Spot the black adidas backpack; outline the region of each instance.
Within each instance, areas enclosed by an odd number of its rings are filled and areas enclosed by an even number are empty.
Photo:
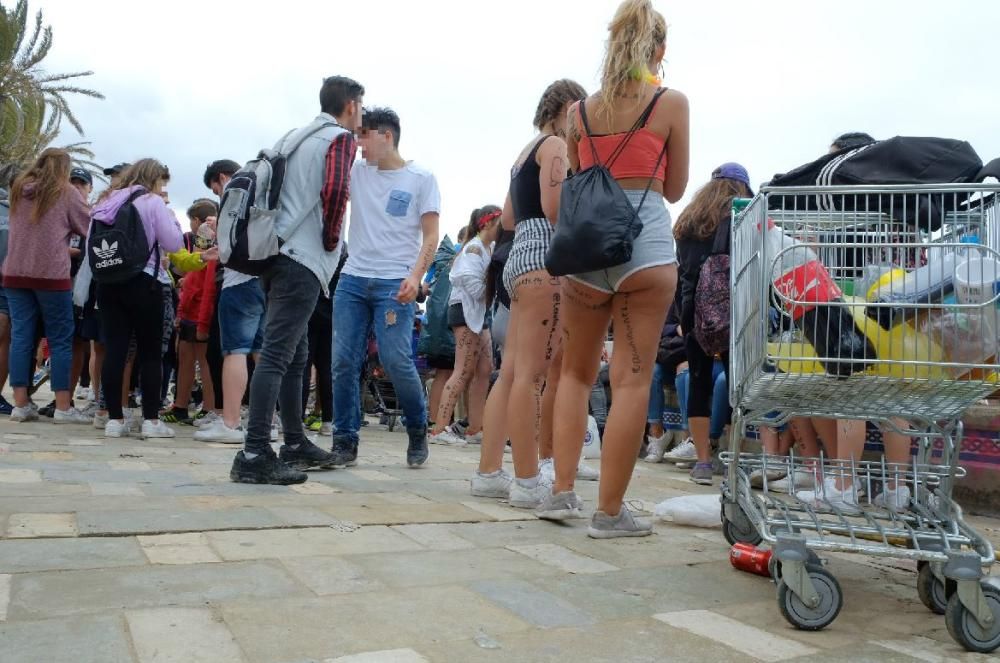
[[[100,284],[114,284],[126,282],[143,272],[151,255],[157,252],[157,266],[159,262],[159,248],[157,243],[150,249],[143,223],[134,204],[139,197],[148,193],[147,189],[141,188],[131,194],[117,212],[113,224],[108,224],[102,221],[92,220],[90,232],[87,241],[87,253],[94,281]]]

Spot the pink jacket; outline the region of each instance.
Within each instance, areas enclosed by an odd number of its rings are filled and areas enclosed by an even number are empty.
[[[60,197],[52,207],[35,222],[30,219],[34,205],[34,184],[25,185],[22,198],[16,208],[11,210],[9,224],[8,254],[3,265],[3,287],[56,291],[71,289],[69,243],[71,235],[86,236],[89,222],[89,208],[80,192],[67,183]]]

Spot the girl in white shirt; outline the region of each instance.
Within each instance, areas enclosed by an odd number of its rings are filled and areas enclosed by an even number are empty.
[[[459,396],[472,384],[468,407],[469,423],[466,433],[481,439],[482,420],[492,363],[492,340],[489,327],[488,310],[490,304],[487,286],[487,276],[493,245],[499,233],[501,210],[495,206],[487,206],[473,211],[467,233],[468,240],[454,261],[450,273],[451,292],[449,300],[448,323],[455,336],[455,365],[453,373],[446,383],[429,442],[459,446],[467,444],[466,437],[449,425]]]

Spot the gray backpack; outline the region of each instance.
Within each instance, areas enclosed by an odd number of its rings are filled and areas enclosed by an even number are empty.
[[[273,149],[264,149],[232,177],[225,190],[221,202],[217,225],[217,237],[220,261],[226,267],[245,274],[260,276],[278,255],[282,244],[297,228],[304,218],[298,220],[286,232],[286,237],[279,237],[275,225],[279,210],[279,200],[288,160],[304,141],[324,128],[338,126],[333,122],[317,121],[299,132],[290,142],[289,138],[296,130],[289,131]]]

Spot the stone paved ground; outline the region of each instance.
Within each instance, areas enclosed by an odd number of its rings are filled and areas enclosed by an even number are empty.
[[[91,428],[12,423],[0,420],[0,659],[6,663],[212,662],[297,663],[308,661],[370,662],[759,660],[862,661],[987,660],[962,653],[949,637],[942,618],[930,614],[916,599],[914,570],[907,565],[839,555],[828,565],[843,585],[846,606],[834,625],[820,633],[796,632],[780,618],[771,581],[731,569],[721,531],[660,524],[652,538],[600,542],[585,537],[585,520],[558,527],[493,500],[469,497],[467,480],[478,458],[478,449],[433,448],[428,468],[410,471],[402,462],[406,436],[367,427],[358,468],[313,474],[308,484],[291,487],[233,485],[226,479],[234,448],[193,442],[188,428],[174,441],[104,440]],[[639,465],[630,496],[649,508],[658,500],[699,490],[674,467]],[[976,524],[1000,538],[999,521],[979,518]],[[582,494],[592,506],[597,485],[582,485]]]

